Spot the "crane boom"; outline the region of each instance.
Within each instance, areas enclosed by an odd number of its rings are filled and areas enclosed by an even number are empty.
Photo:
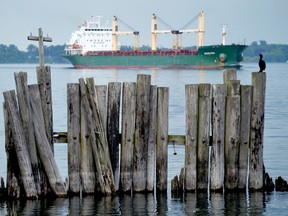
[[[176,30],[174,29],[169,25],[161,19],[159,17],[157,18],[155,14],[153,14],[151,22],[151,46],[152,50],[157,50],[157,34],[165,34],[172,33],[173,37],[172,42],[172,48],[174,49],[178,49],[182,48],[182,34],[185,33],[198,33],[198,47],[204,45],[204,31],[205,33],[204,24],[204,13],[203,11],[199,13],[194,17],[185,25],[183,27],[181,30]],[[158,19],[170,29],[171,30],[158,30],[157,27],[157,19]],[[184,29],[187,27],[193,22],[194,22],[197,17],[198,19],[198,29]]]

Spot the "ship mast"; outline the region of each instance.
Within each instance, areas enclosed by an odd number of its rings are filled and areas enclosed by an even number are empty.
[[[155,14],[152,15],[151,28],[151,49],[154,51],[158,50],[157,49],[157,34],[166,34],[171,33],[171,30],[157,30],[157,22],[156,18],[157,19]]]
[[[112,24],[112,50],[114,51],[118,50],[118,35],[129,35],[134,34],[134,50],[139,50],[139,31],[134,31],[136,30],[130,31],[121,31],[123,32],[118,31],[118,20],[121,21],[115,16],[114,16]],[[130,28],[131,28],[130,26],[122,21],[121,22],[123,23]]]
[[[198,47],[203,46],[204,44],[204,38],[205,26],[204,28],[205,22],[204,17],[204,13],[203,11],[199,14],[198,29]]]
[[[183,33],[198,33],[198,47],[203,46],[204,44],[204,34],[205,30],[204,23],[204,13],[203,11],[197,15],[198,19],[198,29],[185,29],[184,27],[180,30],[174,30],[169,26],[165,23],[170,29],[171,30],[157,30],[157,25],[156,16],[157,15],[153,14],[151,22],[151,49],[155,51],[156,49],[157,51],[157,34],[163,34],[172,33],[173,35],[173,39],[172,48],[175,49],[181,49],[182,47],[181,42],[182,44],[182,39],[181,37]],[[185,27],[193,21],[197,17],[195,17],[185,25]]]

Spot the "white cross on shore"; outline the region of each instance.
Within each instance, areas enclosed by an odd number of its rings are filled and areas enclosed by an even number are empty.
[[[43,41],[48,42],[52,42],[52,38],[48,37],[48,34],[47,37],[43,37],[43,33],[42,28],[39,28],[39,36],[32,36],[32,34],[26,39],[30,40],[39,41],[39,61],[40,67],[44,66],[44,48]]]

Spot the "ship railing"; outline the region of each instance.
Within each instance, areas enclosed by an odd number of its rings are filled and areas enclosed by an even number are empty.
[[[149,50],[118,50],[116,51],[89,51],[84,54],[86,56],[176,56],[193,55],[197,53],[197,50],[159,50],[155,51]]]

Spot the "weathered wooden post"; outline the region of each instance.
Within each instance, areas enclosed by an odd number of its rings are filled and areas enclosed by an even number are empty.
[[[224,69],[223,72],[223,79],[225,85],[229,80],[237,80],[237,73],[236,69],[231,68],[229,69]]]
[[[92,112],[89,104],[87,88],[83,78],[79,79],[80,91],[80,160],[80,170],[81,186],[84,193],[94,193],[96,185],[96,176],[95,174],[96,170],[94,162],[93,157],[91,142],[91,133],[95,132],[91,130],[93,125],[92,120]]]
[[[108,112],[107,121],[107,134],[110,157],[114,177],[115,187],[116,192],[119,188],[120,169],[119,150],[120,139],[119,134],[119,123],[120,111],[121,89],[121,83],[112,82],[114,83],[108,83],[108,105],[107,114]]]
[[[186,141],[185,148],[185,164],[184,189],[188,191],[195,191],[197,187],[197,154],[198,132],[198,84],[190,84],[185,86],[186,106],[186,138],[185,143]]]
[[[52,42],[52,38],[51,38],[47,36],[48,37],[43,37],[43,33],[42,28],[39,28],[38,31],[38,36],[32,36],[32,34],[26,38],[29,40],[38,41],[39,43],[39,63],[40,67],[43,67],[44,65],[44,47],[43,42]]]
[[[8,114],[8,120],[10,124],[13,138],[13,143],[14,143],[20,171],[24,189],[27,198],[33,198],[37,197],[37,193],[35,185],[33,173],[31,165],[30,157],[28,151],[27,146],[24,129],[23,129],[18,111],[15,91],[8,91],[3,93],[5,102],[5,106],[7,110]]]
[[[36,68],[37,72],[37,79],[39,87],[41,97],[41,101],[44,118],[47,137],[51,147],[52,151],[53,152],[54,152],[53,141],[53,116],[52,103],[51,82],[51,76],[50,67],[48,66],[44,66],[44,46],[43,42],[52,42],[52,38],[48,37],[49,36],[45,37],[44,38],[42,28],[38,28],[38,36],[33,36],[31,35],[26,38],[29,40],[38,41],[39,43],[39,67]]]
[[[165,87],[158,87],[157,92],[157,133],[156,156],[156,185],[157,191],[162,192],[166,192],[167,190],[167,186],[168,164],[168,127],[169,93],[169,88]]]
[[[88,95],[89,104],[91,108],[92,112],[92,121],[91,127],[93,128],[92,139],[96,141],[91,143],[96,167],[98,184],[100,184],[100,188],[102,193],[107,194],[111,194],[115,192],[115,188],[114,177],[111,163],[110,159],[108,141],[107,137],[107,133],[103,124],[102,119],[98,105],[96,102],[96,94],[94,80],[93,78],[86,78],[87,85]]]
[[[248,161],[250,137],[251,108],[252,100],[252,86],[248,85],[241,85],[240,89],[241,99],[241,129],[240,138],[239,159],[239,178],[238,189],[243,190],[245,190],[247,185],[247,181]]]
[[[11,124],[9,121],[9,114],[4,101],[3,104],[4,119],[5,133],[5,146],[7,161],[7,176],[6,180],[7,184],[6,183],[7,189],[7,193],[8,197],[15,197],[13,196],[14,192],[19,188],[13,188],[12,182],[12,178],[20,179],[21,178],[21,174],[19,168],[15,146],[13,139]]]
[[[211,102],[210,93],[211,85],[209,84],[199,84],[199,95],[198,104],[199,102],[198,109],[198,123],[198,133],[197,156],[197,189],[201,191],[202,190],[207,190],[208,188],[208,174],[209,152],[210,131],[211,107]]]
[[[137,75],[136,106],[135,134],[134,152],[133,185],[133,190],[136,192],[143,192],[146,190],[147,172],[147,157],[149,130],[149,117],[150,97],[151,75],[143,75],[139,74],[141,75]]]
[[[256,72],[252,72],[252,80],[253,92],[251,121],[250,150],[250,168],[249,172],[250,178],[249,180],[250,184],[250,189],[255,190],[260,190],[263,188],[264,180],[264,173],[263,152],[263,148],[264,126],[264,118],[265,104],[266,82],[266,73],[264,72],[260,73]]]
[[[16,84],[17,96],[18,100],[19,112],[21,119],[22,124],[25,134],[28,150],[31,162],[32,170],[34,177],[35,186],[37,191],[37,194],[40,195],[41,193],[40,179],[39,166],[38,162],[36,145],[35,141],[33,124],[31,116],[30,101],[27,82],[27,73],[21,72],[14,74]]]
[[[68,114],[67,121],[67,127],[68,129],[67,134],[68,156],[68,166],[69,188],[69,192],[74,193],[79,193],[81,185],[80,178],[80,93],[79,84],[67,84],[67,103],[68,107],[67,114]]]
[[[42,164],[44,168],[46,174],[48,178],[49,183],[52,189],[56,196],[66,196],[66,191],[57,166],[49,141],[46,135],[45,127],[42,109],[40,95],[38,85],[29,85],[28,88],[30,97],[31,113],[34,128],[36,144],[39,156]]]
[[[52,97],[51,76],[51,70],[49,66],[41,66],[36,68],[37,72],[37,80],[39,88],[43,113],[45,125],[46,132],[48,141],[49,141],[52,152],[54,152],[53,141],[53,116],[52,101]]]
[[[156,162],[156,145],[157,119],[157,86],[153,85],[151,85],[150,92],[150,105],[149,114],[150,112],[149,120],[150,118],[149,125],[149,131],[148,146],[147,167],[147,191],[152,192],[154,191],[155,174]]]
[[[216,84],[212,86],[212,137],[213,141],[211,149],[211,168],[210,166],[211,174],[211,181],[210,186],[211,190],[216,191],[222,191],[224,187],[224,152],[225,130],[225,117],[226,97],[227,93],[225,84]]]
[[[128,83],[123,83],[122,106],[122,124],[121,131],[122,129],[121,136],[121,161],[120,165],[121,170],[120,175],[120,190],[124,192],[129,192],[132,190],[133,170],[133,160],[134,136],[135,124],[136,102],[136,83],[130,83],[126,82]]]
[[[226,128],[225,137],[225,176],[224,181],[225,189],[234,190],[238,188],[239,168],[238,170],[239,160],[239,156],[240,134],[240,128],[241,124],[240,119],[241,121],[240,110],[240,80],[231,80],[227,82],[227,88],[226,111],[226,115],[225,130]]]

